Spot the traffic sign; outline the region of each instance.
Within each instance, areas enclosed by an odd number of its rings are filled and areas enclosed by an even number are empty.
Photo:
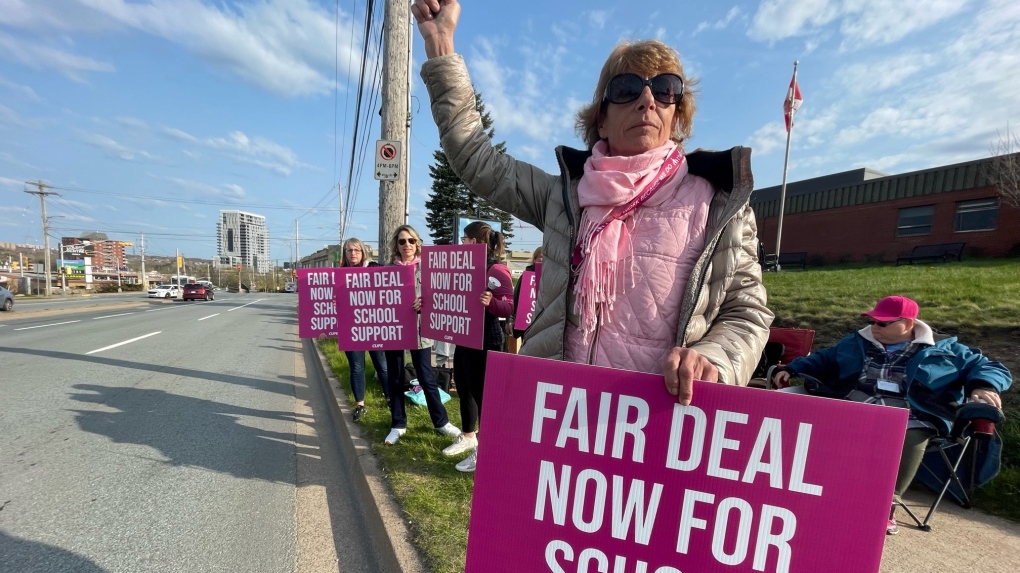
[[[376,144],[375,167],[375,179],[383,181],[393,181],[398,179],[400,171],[401,141],[377,140]]]

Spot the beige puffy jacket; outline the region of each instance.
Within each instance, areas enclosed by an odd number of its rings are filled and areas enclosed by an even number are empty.
[[[571,257],[581,216],[576,187],[590,152],[558,147],[556,152],[562,174],[555,176],[494,149],[475,108],[474,91],[462,57],[454,54],[430,59],[423,65],[421,74],[430,97],[432,113],[439,130],[440,141],[451,167],[472,191],[543,232],[543,265],[535,316],[525,336],[521,354],[562,360],[564,356],[564,333],[573,297],[569,297]],[[716,190],[710,209],[706,232],[705,249],[695,265],[681,304],[676,345],[695,349],[715,365],[723,383],[746,385],[760,357],[774,315],[766,308],[766,295],[757,258],[756,222],[748,201],[753,188],[749,149],[739,147],[726,152],[696,152],[686,155],[690,173],[706,178]]]

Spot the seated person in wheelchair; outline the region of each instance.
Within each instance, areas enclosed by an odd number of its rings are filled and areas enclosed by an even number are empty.
[[[938,434],[949,435],[956,410],[968,398],[1001,408],[1000,394],[1011,385],[1011,374],[1001,363],[993,361],[957,341],[956,337],[937,336],[928,325],[917,318],[919,309],[916,302],[903,296],[888,296],[878,301],[873,310],[863,313],[869,324],[840,340],[837,344],[779,367],[772,375],[776,384],[785,384],[791,376],[806,375],[818,380],[805,380],[807,393],[910,409],[910,415],[895,488],[895,495],[887,531],[891,535],[898,531],[893,513],[900,497],[914,478],[923,457],[928,440]]]

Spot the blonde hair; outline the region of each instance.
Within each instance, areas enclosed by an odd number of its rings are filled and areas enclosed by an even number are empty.
[[[543,257],[543,248],[544,247],[540,246],[534,250],[531,260],[532,264],[536,262],[538,258]]]
[[[415,250],[415,257],[420,257],[421,253],[422,242],[420,237],[416,230],[411,226],[406,224],[398,227],[394,232],[390,242],[391,260],[400,260],[401,258],[400,252],[398,248],[398,238],[401,232],[407,231],[406,232],[416,239]]]
[[[675,122],[670,138],[682,148],[683,141],[691,137],[693,117],[696,109],[694,92],[692,88],[697,82],[697,78],[689,78],[685,75],[678,53],[672,48],[658,40],[646,40],[634,42],[625,41],[615,47],[604,64],[591,101],[577,112],[575,129],[590,150],[600,139],[599,126],[604,119],[607,105],[604,101],[604,95],[610,79],[621,73],[636,73],[646,78],[663,73],[676,73],[684,80],[684,91],[681,101],[676,104]]]

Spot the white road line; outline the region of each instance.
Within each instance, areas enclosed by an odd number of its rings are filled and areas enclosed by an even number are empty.
[[[159,334],[163,331],[158,331],[152,333],[141,336],[128,340],[115,344],[91,351],[86,353],[86,355],[90,355],[96,353],[111,349],[121,346],[143,339]]]
[[[256,300],[237,307],[232,308],[227,311],[228,312],[241,308],[245,307],[249,305],[254,304],[264,299],[258,299]]]
[[[134,312],[127,312],[129,313],[124,313],[93,318],[93,320],[97,320],[115,317],[123,316],[127,315],[134,314]]]
[[[19,328],[15,329],[15,331],[27,330],[31,329],[62,325],[80,322],[80,320],[70,321],[36,326]]]
[[[210,315],[200,319],[198,319],[198,321],[202,321],[219,315],[221,313],[215,313],[217,314]]]

